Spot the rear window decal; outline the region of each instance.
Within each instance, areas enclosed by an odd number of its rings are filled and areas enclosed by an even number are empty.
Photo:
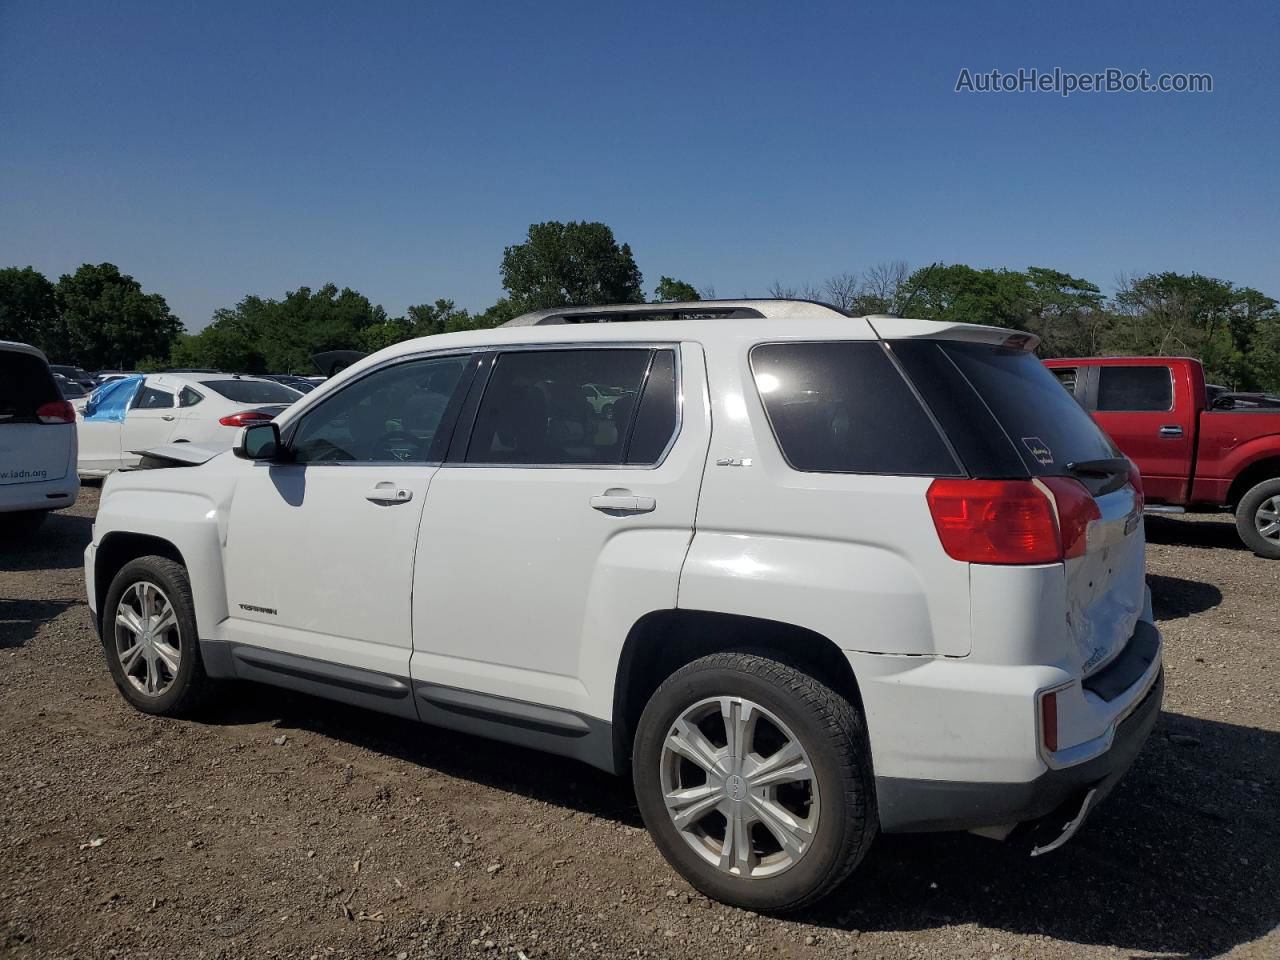
[[[1038,463],[1042,465],[1051,465],[1054,461],[1053,454],[1049,447],[1038,437],[1022,437],[1021,441]]]

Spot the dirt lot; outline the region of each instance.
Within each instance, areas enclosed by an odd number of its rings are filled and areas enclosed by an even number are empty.
[[[151,719],[127,708],[109,681],[83,598],[80,562],[98,496],[88,488],[75,509],[52,519],[32,544],[6,545],[0,560],[0,957],[240,958],[293,957],[721,957],[1016,958],[1188,956],[1280,957],[1280,623],[1280,567],[1241,550],[1224,520],[1149,520],[1151,584],[1167,647],[1167,713],[1133,771],[1077,838],[1059,853],[1039,859],[968,835],[882,839],[851,883],[820,908],[783,922],[708,903],[677,878],[649,843],[626,785],[579,765],[263,688],[239,687],[205,723]]]

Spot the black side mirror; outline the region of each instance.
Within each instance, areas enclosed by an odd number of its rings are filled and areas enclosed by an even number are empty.
[[[273,461],[278,457],[282,448],[278,426],[273,422],[260,422],[243,427],[240,432],[233,448],[233,453],[239,458],[256,461]]]

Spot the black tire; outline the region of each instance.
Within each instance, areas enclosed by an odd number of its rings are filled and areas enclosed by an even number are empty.
[[[763,655],[729,651],[704,657],[679,669],[663,683],[648,702],[639,723],[633,755],[633,776],[639,808],[653,839],[669,863],[696,888],[711,898],[739,907],[766,912],[786,912],[808,906],[832,891],[855,869],[872,844],[878,830],[870,752],[862,717],[851,703],[822,682],[799,669]],[[675,825],[664,801],[662,782],[663,747],[674,722],[687,710],[709,697],[740,697],[754,702],[786,724],[808,756],[820,798],[820,812],[811,840],[795,862],[777,875],[756,878],[736,876],[704,860]]]
[[[45,521],[51,511],[47,510],[36,510],[5,513],[0,513],[0,538],[15,540],[33,535]]]
[[[1272,539],[1260,533],[1258,516],[1260,511],[1274,498],[1280,498],[1280,478],[1272,478],[1259,483],[1245,493],[1238,505],[1235,514],[1237,531],[1243,542],[1258,556],[1270,559],[1280,559],[1280,539]]]
[[[201,661],[190,583],[184,566],[170,559],[159,556],[147,556],[128,562],[117,574],[112,582],[101,610],[102,642],[109,670],[122,696],[138,710],[150,714],[173,717],[191,715],[204,704],[211,686]],[[122,599],[137,583],[149,583],[159,587],[172,606],[177,622],[177,634],[180,657],[177,670],[167,688],[157,695],[148,695],[127,677],[117,649],[116,618]]]

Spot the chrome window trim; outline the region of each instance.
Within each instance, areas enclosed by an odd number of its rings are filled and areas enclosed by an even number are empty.
[[[579,350],[644,349],[653,352],[660,350],[673,350],[676,397],[676,423],[670,439],[657,460],[651,464],[604,463],[519,463],[447,461],[441,465],[445,468],[481,469],[592,470],[633,470],[652,471],[662,467],[683,431],[684,419],[683,359],[680,342],[654,341],[604,341],[545,344],[519,344],[494,346],[485,351],[498,354],[516,352],[546,352],[552,350]],[[642,385],[641,400],[653,358],[646,368],[646,380]],[[639,413],[639,400],[635,411]]]

